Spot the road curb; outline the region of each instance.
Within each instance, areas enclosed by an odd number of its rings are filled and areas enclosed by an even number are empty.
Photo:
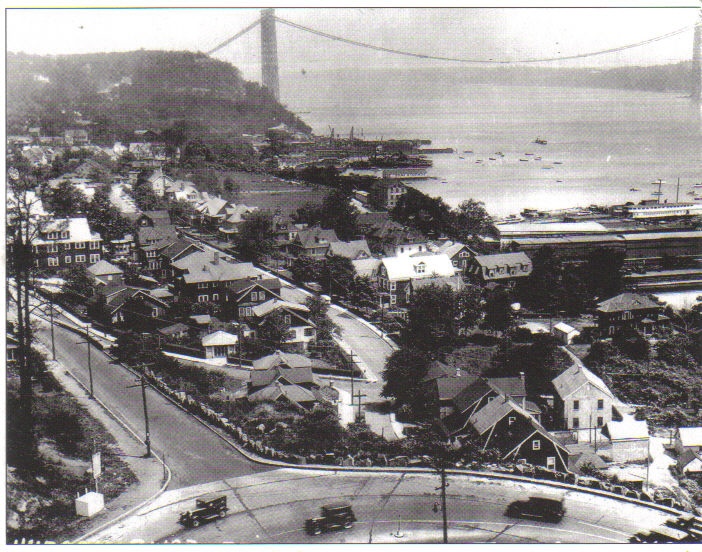
[[[75,539],[65,544],[78,544],[85,543],[90,536],[107,528],[119,522],[130,515],[149,504],[165,492],[171,480],[172,476],[171,470],[161,457],[152,452],[153,456],[163,465],[167,473],[167,478],[158,491],[148,498],[115,518],[106,522]],[[145,443],[133,430],[99,399],[93,395],[93,400],[136,439],[143,444]],[[63,370],[70,377],[82,388],[89,393],[87,387],[69,370]]]

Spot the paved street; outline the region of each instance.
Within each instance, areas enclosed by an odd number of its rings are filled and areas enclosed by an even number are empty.
[[[249,461],[191,416],[180,409],[151,388],[147,388],[147,400],[152,448],[160,454],[165,452],[166,460],[173,473],[171,488],[178,488],[225,478],[254,473],[270,469]],[[104,353],[92,345],[91,358],[95,396],[99,398],[134,431],[143,438],[145,427],[141,387],[130,387],[136,384],[135,376],[120,366],[112,363]],[[89,376],[86,344],[77,344],[84,339],[56,325],[55,334],[57,359],[73,373],[85,386],[89,388]],[[47,327],[38,330],[38,338],[50,349],[50,335]]]
[[[259,474],[220,481],[201,487],[167,492],[155,502],[114,527],[93,537],[98,542],[295,543],[439,543],[442,538],[441,511],[434,512],[432,506],[438,499],[438,476],[429,474],[370,473],[337,473],[280,469]],[[644,507],[575,491],[567,491],[526,483],[449,475],[447,507],[450,542],[545,543],[623,543],[639,529],[657,526],[670,516]],[[537,493],[565,496],[566,518],[556,524],[533,520],[508,518],[504,514],[507,504]],[[338,500],[351,502],[358,520],[350,530],[310,536],[303,531],[304,519],[317,515],[321,504]],[[195,498],[209,492],[226,494],[230,511],[227,518],[193,529],[185,529],[177,523],[179,512],[193,507]]]

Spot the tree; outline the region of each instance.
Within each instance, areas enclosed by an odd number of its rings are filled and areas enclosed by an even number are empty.
[[[396,221],[411,227],[425,235],[432,236],[439,236],[443,234],[450,234],[452,229],[452,216],[450,208],[438,197],[433,198],[413,188],[408,188],[405,194],[400,197],[395,207],[391,212],[391,217]]]
[[[339,423],[338,414],[329,408],[318,406],[311,411],[300,417],[295,425],[295,433],[297,434],[299,451],[304,454],[313,452],[334,450],[342,442],[343,434],[343,429]]]
[[[233,200],[238,201],[239,195],[241,191],[241,186],[230,177],[228,176],[224,178],[223,187],[224,191],[228,193],[233,199]]]
[[[507,330],[511,325],[513,317],[513,312],[511,306],[512,301],[507,292],[503,289],[497,289],[488,293],[484,306],[485,312],[485,316],[483,322],[484,326],[490,330],[501,331]]]
[[[467,331],[473,328],[482,319],[482,294],[480,289],[475,286],[466,286],[465,288],[456,293],[455,299],[456,309],[456,318],[458,325],[458,330]]]
[[[412,344],[412,346],[424,351],[432,351],[444,346],[451,345],[457,336],[457,307],[453,290],[447,285],[440,287],[434,284],[419,289],[414,293],[412,302],[408,310],[408,321],[402,335],[404,343]]]
[[[317,342],[321,341],[328,342],[333,341],[332,336],[332,332],[338,332],[339,328],[334,324],[328,316],[328,304],[318,296],[309,296],[305,302],[305,304],[310,311],[309,318],[317,327]]]
[[[85,304],[93,294],[93,281],[86,269],[85,265],[75,265],[64,271],[64,284],[62,287],[62,294],[65,300],[74,304]]]
[[[426,389],[422,381],[426,376],[431,359],[429,353],[410,346],[405,346],[391,354],[386,363],[383,373],[384,385],[381,392],[381,396],[394,399],[398,409],[406,405],[412,413],[422,412],[426,403]]]
[[[85,195],[79,190],[68,180],[63,180],[55,187],[48,192],[46,198],[51,208],[51,210],[57,218],[63,218],[74,217],[79,214],[85,212],[87,205],[87,201]]]
[[[33,335],[31,323],[32,307],[30,301],[31,292],[35,285],[37,271],[32,243],[39,235],[40,223],[36,215],[40,201],[35,191],[37,183],[27,166],[20,164],[9,169],[7,182],[8,188],[6,221],[7,225],[6,234],[8,260],[7,267],[8,275],[11,285],[8,289],[9,302],[15,305],[17,314],[16,335],[18,341],[17,356],[20,384],[18,403],[14,410],[18,440],[15,461],[16,467],[23,471],[30,471],[38,459],[36,437],[33,414],[33,396],[32,377],[34,370],[32,359],[32,347]]]
[[[269,315],[258,327],[256,331],[257,340],[261,342],[266,346],[274,350],[281,348],[286,340],[290,330],[289,324],[286,323],[284,313],[278,310]]]
[[[592,294],[602,299],[609,298],[614,296],[621,292],[623,286],[622,273],[622,269],[625,255],[623,251],[603,247],[599,247],[588,253],[586,263],[584,266],[584,274]]]
[[[109,325],[111,322],[111,309],[106,301],[105,295],[101,293],[97,293],[92,300],[88,303],[87,312],[88,316],[99,323],[105,325]]]
[[[121,215],[119,211],[112,203],[110,199],[110,190],[108,186],[101,186],[96,189],[93,197],[87,206],[86,213],[92,230],[98,231],[106,244],[112,240],[119,239],[131,231],[131,225],[129,221]]]
[[[551,247],[541,247],[531,257],[533,269],[528,278],[520,278],[517,287],[517,296],[522,303],[538,312],[555,313],[561,303],[561,285],[562,263]]]
[[[142,171],[136,181],[132,188],[132,196],[137,207],[142,211],[148,211],[160,209],[164,206],[164,202],[155,193],[151,184],[148,180],[148,172]]]
[[[321,214],[320,225],[324,228],[333,228],[340,239],[346,241],[354,239],[359,233],[357,222],[358,210],[350,204],[350,195],[340,190],[333,190],[325,199],[321,208]]]
[[[483,202],[469,199],[462,202],[457,208],[452,211],[453,216],[452,233],[451,237],[458,240],[467,240],[473,235],[486,233],[494,228],[491,218],[485,209]]]
[[[274,224],[273,217],[270,213],[257,211],[248,216],[246,220],[241,224],[239,233],[237,237],[237,244],[239,252],[243,258],[254,261],[258,261],[273,251],[275,244]]]
[[[344,297],[348,297],[356,275],[355,269],[350,259],[343,257],[334,255],[330,255],[322,261],[321,266],[320,283],[326,292],[331,296],[333,291],[337,295]]]

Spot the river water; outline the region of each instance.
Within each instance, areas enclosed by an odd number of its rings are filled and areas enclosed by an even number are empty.
[[[494,84],[486,80],[462,78],[461,73],[450,69],[394,69],[387,70],[347,71],[283,75],[283,102],[311,126],[316,134],[329,135],[329,127],[346,137],[353,126],[355,135],[369,138],[429,138],[434,146],[453,147],[457,153],[432,155],[434,166],[429,173],[436,178],[412,183],[420,190],[454,205],[467,198],[483,201],[491,215],[502,217],[526,208],[553,209],[592,205],[605,205],[651,198],[654,180],[664,179],[661,201],[691,200],[692,185],[702,181],[702,129],[700,109],[682,94],[600,89],[571,88]],[[548,141],[547,146],[533,143],[538,136]]]

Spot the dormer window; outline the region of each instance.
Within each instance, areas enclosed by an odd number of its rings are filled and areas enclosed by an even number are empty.
[[[417,274],[421,274],[425,273],[426,266],[425,263],[420,263],[415,266],[415,271]]]
[[[55,240],[59,238],[59,233],[57,232],[51,232],[47,233],[47,239],[50,240]]]
[[[69,237],[69,232],[67,231],[61,231],[60,235],[61,239],[68,239]]]

